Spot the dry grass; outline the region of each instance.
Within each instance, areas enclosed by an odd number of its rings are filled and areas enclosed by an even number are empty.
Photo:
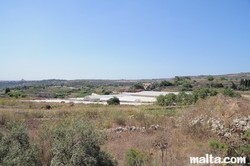
[[[190,156],[203,156],[207,153],[212,152],[208,142],[221,139],[205,127],[199,126],[196,128],[191,128],[187,125],[190,121],[202,115],[206,119],[213,118],[218,119],[222,119],[226,125],[229,125],[233,119],[249,115],[250,111],[250,105],[249,100],[242,98],[228,98],[220,95],[199,101],[194,105],[188,108],[178,110],[178,114],[171,116],[164,114],[155,114],[147,112],[153,106],[114,106],[92,105],[57,103],[50,103],[51,109],[46,109],[46,103],[22,102],[17,100],[13,101],[5,99],[0,99],[0,121],[1,131],[4,132],[4,126],[11,121],[18,121],[26,123],[29,130],[30,140],[33,142],[39,141],[45,147],[44,152],[43,161],[47,161],[51,158],[49,150],[51,141],[47,141],[41,142],[41,135],[45,135],[40,128],[41,124],[46,123],[51,124],[57,120],[62,120],[67,117],[87,117],[95,125],[97,129],[104,129],[121,126],[129,126],[146,127],[148,132],[130,131],[121,133],[111,132],[108,133],[108,140],[102,148],[113,154],[116,158],[121,166],[126,165],[126,152],[131,148],[137,148],[147,156],[148,160],[148,165],[162,165],[162,160],[168,165],[188,165]],[[158,124],[161,126],[161,130],[149,130],[149,125]],[[162,151],[161,148],[167,143],[166,149]],[[164,156],[161,155],[163,151]]]

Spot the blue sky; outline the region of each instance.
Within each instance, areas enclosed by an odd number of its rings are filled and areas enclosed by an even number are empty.
[[[174,0],[88,0],[16,0],[4,1],[0,0],[0,56],[1,60],[0,73],[0,80],[18,80],[22,79],[29,80],[54,79],[141,79],[168,78],[176,76],[213,75],[246,72],[250,72],[250,0]]]

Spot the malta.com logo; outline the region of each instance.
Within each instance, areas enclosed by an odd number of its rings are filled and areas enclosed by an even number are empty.
[[[246,164],[246,157],[227,157],[223,158],[219,157],[213,157],[213,155],[211,154],[206,154],[205,156],[201,157],[190,157],[190,164]]]

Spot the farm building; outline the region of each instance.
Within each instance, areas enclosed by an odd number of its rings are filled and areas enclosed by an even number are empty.
[[[47,92],[39,92],[41,93],[37,93],[37,97],[50,98],[55,98],[56,97],[56,93],[49,92],[45,93]]]

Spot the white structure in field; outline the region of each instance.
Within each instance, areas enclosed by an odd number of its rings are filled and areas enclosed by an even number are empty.
[[[74,103],[93,104],[102,104],[106,105],[108,99],[115,97],[119,98],[121,106],[122,105],[146,105],[153,104],[156,100],[157,97],[161,95],[166,95],[170,93],[173,93],[177,95],[180,92],[165,92],[147,91],[143,91],[141,92],[129,93],[125,92],[120,94],[108,95],[102,95],[94,94],[87,96],[83,98],[77,98],[61,99],[57,99],[37,100],[30,100],[33,102],[53,102],[68,103],[72,102]],[[184,93],[190,94],[190,92],[186,92]]]
[[[129,93],[125,92],[120,94],[112,95],[103,95],[93,94],[85,97],[81,100],[95,102],[105,102],[111,98],[115,97],[119,98],[120,102],[124,102],[141,103],[151,103],[155,102],[157,97],[161,95],[166,95],[170,93],[173,93],[177,95],[180,92],[165,92],[147,91],[141,91],[143,92]]]

